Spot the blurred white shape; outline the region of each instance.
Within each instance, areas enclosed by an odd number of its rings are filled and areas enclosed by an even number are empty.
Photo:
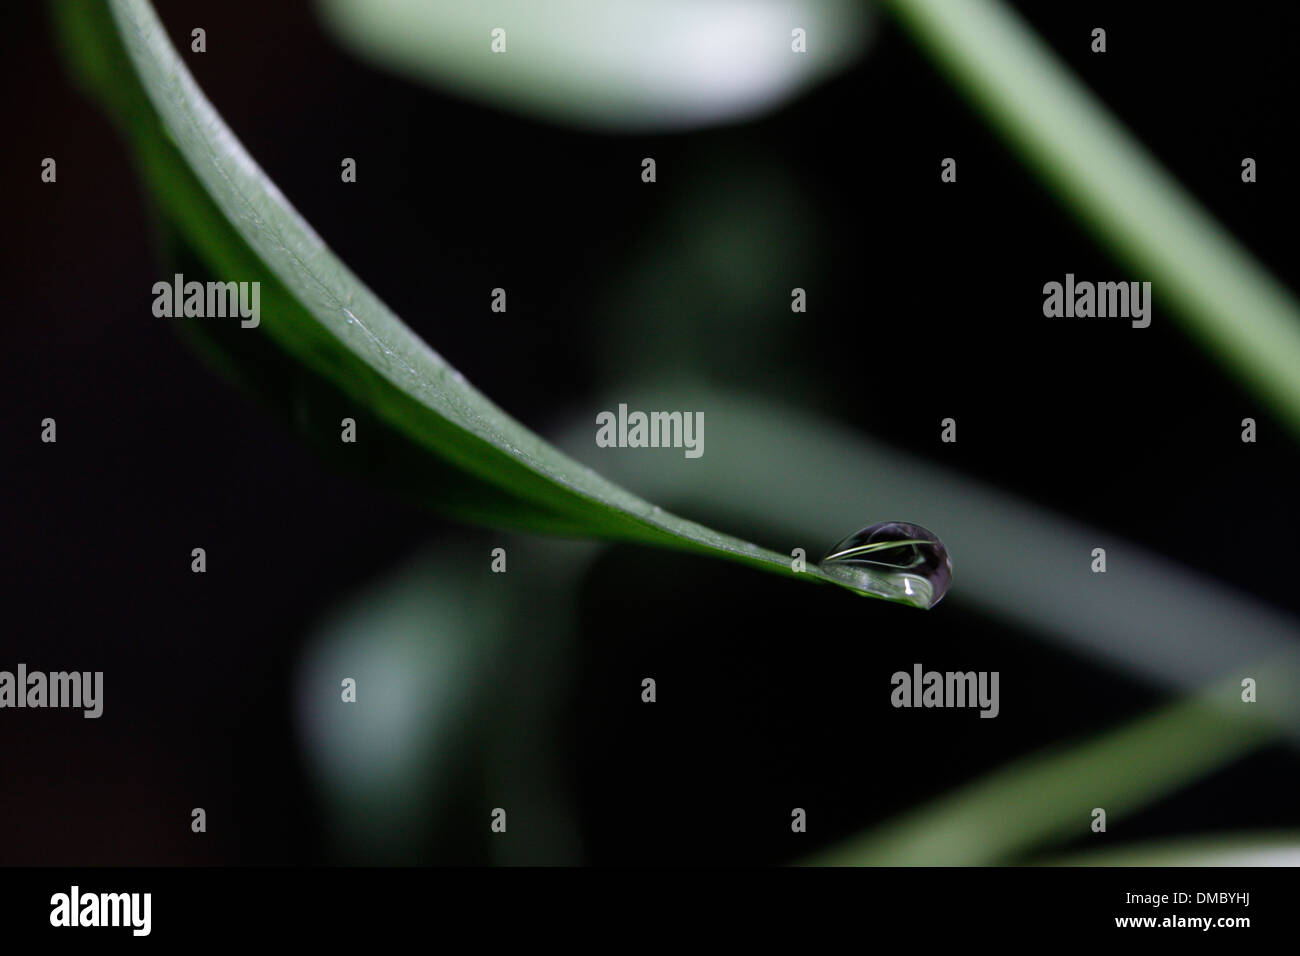
[[[352,860],[395,863],[421,858],[438,809],[438,800],[460,768],[455,761],[483,667],[490,657],[500,627],[490,603],[469,599],[474,587],[465,569],[449,562],[424,560],[334,612],[314,636],[300,661],[295,686],[295,711],[306,762],[317,783],[326,815],[344,855]],[[356,703],[343,702],[341,682],[348,677],[356,679]]]
[[[364,59],[442,88],[517,112],[583,127],[632,130],[679,129],[743,119],[764,111],[851,64],[864,49],[870,34],[871,11],[862,0],[468,0],[317,0],[323,20],[338,41]],[[506,52],[492,53],[492,30],[505,29]],[[807,53],[792,51],[792,30],[805,30]]]
[[[1254,850],[1245,849],[1235,850],[1225,850],[1209,854],[1196,864],[1189,863],[1188,865],[1226,866],[1237,866],[1256,867],[1261,866],[1294,867],[1300,865],[1300,846],[1290,845]]]

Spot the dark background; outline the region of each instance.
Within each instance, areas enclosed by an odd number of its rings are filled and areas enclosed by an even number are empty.
[[[755,342],[724,321],[697,337],[715,381],[761,390],[799,382],[807,404],[851,427],[1139,543],[1295,613],[1296,447],[1276,422],[1156,309],[1151,328],[1041,321],[1041,283],[1068,273],[1099,280],[1128,274],[1091,243],[888,20],[858,67],[759,121],[684,136],[604,136],[544,126],[437,94],[359,65],[323,35],[307,4],[158,0],[158,10],[181,49],[193,24],[207,29],[209,53],[184,55],[198,81],[255,158],[346,263],[465,376],[523,423],[539,430],[638,366],[601,348],[604,294],[675,189],[728,190],[756,164],[785,164],[802,185],[823,238],[814,268],[778,285],[810,288],[810,314],[790,316],[787,296],[771,302],[770,336]],[[66,80],[39,4],[10,8],[4,50],[7,346],[0,355],[4,620],[0,668],[106,670],[105,717],[50,711],[0,715],[0,864],[111,864],[335,862],[292,728],[290,691],[297,652],[324,607],[456,529],[334,471],[278,422],[214,375],[148,309],[159,270],[145,198],[117,132]],[[1160,693],[952,603],[912,624],[906,637],[951,668],[1002,669],[1004,700],[995,731],[921,711],[901,720],[875,688],[895,666],[881,641],[859,638],[864,604],[705,559],[620,547],[603,557],[584,587],[579,690],[570,704],[567,778],[590,862],[782,862],[850,834],[1018,755],[1140,714]],[[1103,3],[1019,4],[1035,27],[1194,195],[1291,288],[1299,287],[1293,235],[1294,7],[1243,1],[1211,18]],[[1126,836],[1293,825],[1297,757],[1280,747],[1257,755],[1126,822]],[[650,719],[620,685],[649,668],[675,690]],[[806,806],[819,825],[805,842],[789,833],[789,806]],[[448,858],[430,849],[429,862],[486,860],[480,840],[468,839]],[[486,290],[509,286],[510,312],[490,315]],[[959,157],[959,184],[940,187],[938,160]],[[658,158],[658,188],[641,188],[639,159]],[[359,158],[359,183],[339,183],[339,157]],[[957,416],[961,442],[942,446],[937,422]],[[190,834],[189,807],[208,809],[209,833]],[[1088,53],[1089,31],[1108,28],[1109,53]],[[57,187],[38,181],[43,156],[58,159]],[[189,550],[203,543],[209,573],[191,575]],[[1241,184],[1240,159],[1257,157],[1260,182]],[[1239,442],[1241,417],[1258,419],[1258,444]],[[39,442],[39,420],[57,418],[59,443]],[[1048,673],[1052,689],[1013,694]]]

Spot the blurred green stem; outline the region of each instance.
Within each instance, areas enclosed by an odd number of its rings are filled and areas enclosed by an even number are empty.
[[[1140,273],[1132,278],[1152,281],[1155,300],[1172,313],[1212,356],[1221,361],[1300,436],[1300,308],[1292,294],[1272,276],[1168,174],[1013,11],[997,0],[885,0],[898,20],[1100,243]],[[1223,176],[1237,177],[1238,168],[1224,168]]]
[[[1112,832],[1117,821],[1273,741],[1295,724],[1294,702],[1243,704],[1234,678],[1071,749],[1024,758],[807,861],[815,865],[988,865],[1012,862],[1033,849],[1088,836],[1094,808],[1104,809]],[[1266,670],[1269,685],[1285,687],[1296,676],[1293,667]]]

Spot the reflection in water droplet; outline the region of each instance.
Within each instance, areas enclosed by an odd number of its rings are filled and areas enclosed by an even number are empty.
[[[822,560],[820,567],[825,573],[841,579],[861,591],[923,608],[933,607],[944,597],[951,583],[952,571],[950,558],[945,547],[938,537],[921,526],[903,522],[884,522],[864,528],[836,544]]]

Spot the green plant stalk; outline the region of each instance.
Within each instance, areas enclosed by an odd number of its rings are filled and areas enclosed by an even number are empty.
[[[908,866],[925,865],[994,865],[1012,862],[1033,849],[1088,835],[1094,808],[1104,808],[1109,825],[1293,731],[1298,707],[1292,700],[1243,704],[1235,678],[1180,700],[1085,743],[1024,758],[806,861],[812,865]],[[1270,686],[1290,686],[1297,674],[1294,663],[1286,662],[1258,671]]]
[[[1300,307],[1292,293],[1268,273],[1237,240],[1215,221],[1108,111],[1014,12],[997,0],[885,0],[900,23],[1100,243],[1151,282],[1154,299],[1181,321],[1187,331],[1300,437]],[[1224,176],[1236,176],[1239,170],[1225,169]]]

